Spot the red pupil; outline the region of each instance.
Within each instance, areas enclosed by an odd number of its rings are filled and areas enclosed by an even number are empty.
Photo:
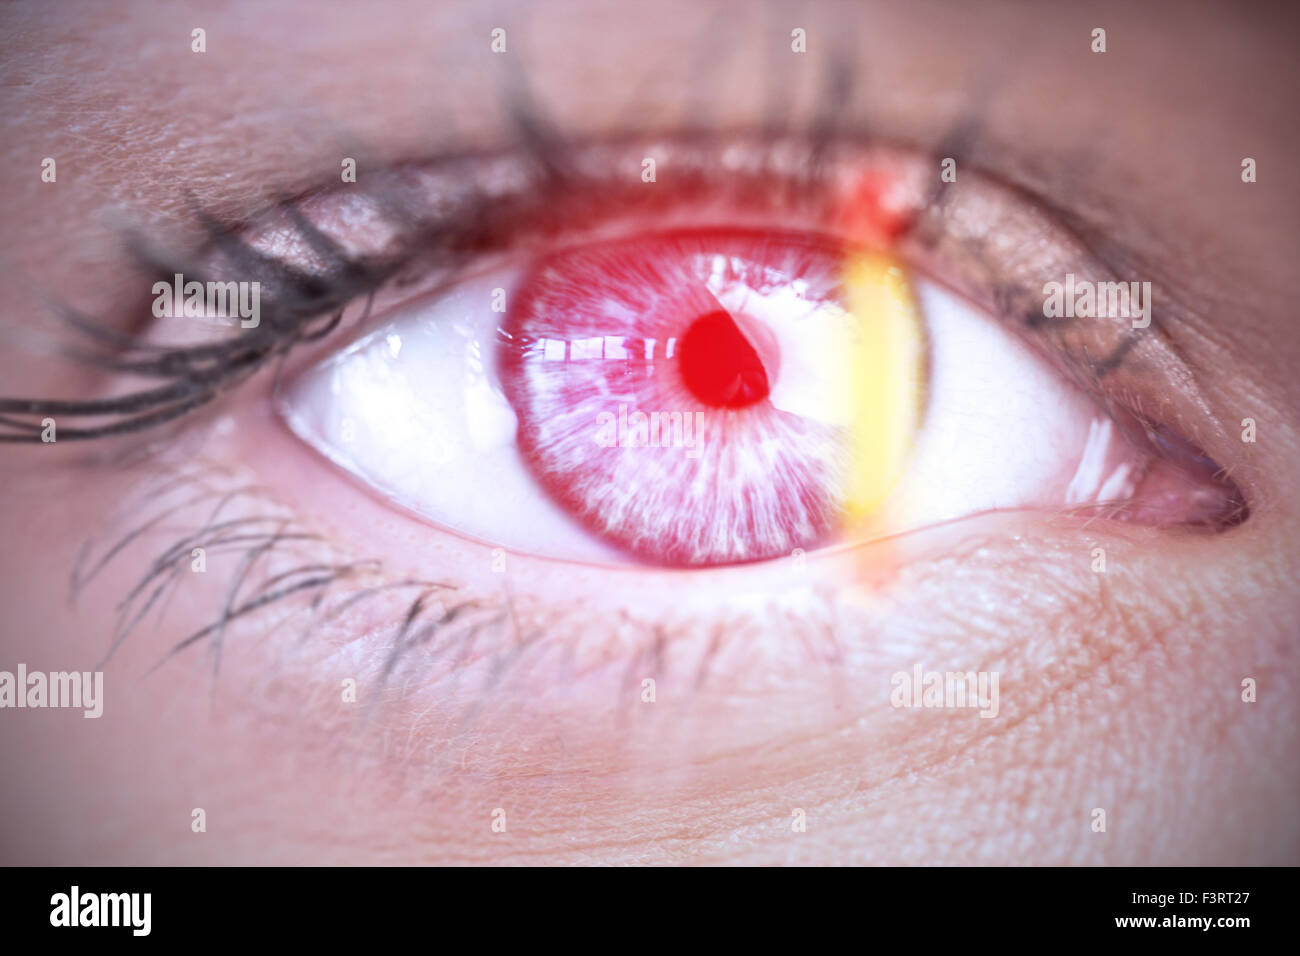
[[[689,327],[678,343],[677,353],[686,387],[702,402],[716,407],[741,408],[757,403],[768,396],[770,389],[766,371],[757,352],[728,313],[720,310],[698,317]]]

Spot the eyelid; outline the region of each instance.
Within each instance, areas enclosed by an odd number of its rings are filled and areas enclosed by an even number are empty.
[[[1080,388],[1100,399],[1115,423],[1133,443],[1164,459],[1196,467],[1206,477],[1231,487],[1223,526],[1239,523],[1250,513],[1240,491],[1204,451],[1213,450],[1215,458],[1232,447],[1229,430],[1214,410],[1178,345],[1177,334],[1183,325],[1170,319],[1173,297],[1151,282],[1149,326],[1139,327],[1127,316],[1100,316],[1092,318],[1046,318],[1044,283],[1074,277],[1076,284],[1151,281],[1145,276],[1116,274],[1082,240],[1054,220],[1045,207],[1030,200],[997,202],[1002,194],[1015,198],[1022,191],[997,183],[983,191],[955,191],[920,212],[914,229],[903,239],[900,254],[936,272],[952,289],[1019,329],[1027,341]],[[1040,234],[1044,241],[1008,245],[1003,237],[1008,233],[1029,237]],[[990,245],[1001,248],[996,256],[985,251]]]
[[[1042,313],[1043,280],[1068,273],[1100,283],[1117,279],[1077,239],[1030,198],[979,173],[964,172],[962,181],[937,190],[939,164],[923,152],[849,140],[819,149],[799,139],[728,136],[601,141],[566,147],[561,181],[531,154],[510,151],[458,156],[396,165],[373,173],[368,184],[312,192],[286,207],[358,258],[399,262],[404,297],[446,285],[468,256],[527,253],[531,247],[584,244],[643,230],[630,216],[652,214],[655,232],[686,226],[769,226],[776,213],[785,227],[842,233],[859,243],[887,243],[937,279],[1008,321]],[[245,229],[244,240],[257,251],[304,273],[323,273],[329,267],[282,208]],[[1065,344],[1067,355],[1089,371],[1116,354],[1116,335],[1100,335],[1097,329],[1046,329],[1022,320],[1020,331],[1041,337],[1087,333]],[[861,182],[882,181],[873,220],[897,219],[902,227],[886,236],[863,233],[845,207],[863,205],[858,193]],[[656,180],[647,184],[641,178],[643,160],[656,159]],[[440,266],[421,275],[430,246]],[[463,254],[455,263],[444,255],[450,248]]]
[[[851,139],[815,145],[802,138],[738,134],[614,139],[566,145],[558,158],[511,150],[452,156],[376,170],[361,183],[314,192],[295,200],[291,215],[281,208],[245,230],[244,241],[264,255],[310,274],[330,265],[303,236],[297,216],[361,260],[391,263],[378,271],[399,277],[377,295],[372,312],[382,315],[388,303],[446,286],[466,264],[489,269],[488,259],[623,236],[652,224],[656,230],[692,225],[765,226],[774,220],[815,231],[847,233],[857,242],[889,244],[896,253],[1011,326],[1058,369],[1101,403],[1131,441],[1162,457],[1168,444],[1156,436],[1170,428],[1201,449],[1226,436],[1157,313],[1149,328],[1134,329],[1128,317],[1044,321],[1043,282],[1071,276],[1096,284],[1142,278],[1116,276],[1040,202],[985,173],[963,169],[956,183],[940,183],[938,160],[924,152]],[[645,159],[655,159],[654,182],[641,178]],[[863,183],[872,186],[864,203]]]

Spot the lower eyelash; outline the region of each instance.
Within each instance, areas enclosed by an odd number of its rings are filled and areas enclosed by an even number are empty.
[[[161,622],[186,573],[229,568],[222,606],[215,618],[176,641],[154,665],[155,669],[188,649],[206,646],[212,657],[214,680],[219,670],[223,643],[228,630],[278,611],[283,615],[263,635],[293,619],[302,622],[301,641],[309,640],[319,628],[383,594],[413,592],[377,675],[377,686],[382,689],[409,650],[436,642],[446,632],[480,612],[473,624],[500,623],[506,615],[473,599],[447,605],[457,593],[455,587],[438,581],[385,580],[380,560],[341,560],[322,536],[307,529],[263,488],[243,482],[215,464],[202,462],[178,468],[165,468],[136,486],[136,493],[110,520],[111,535],[85,541],[70,581],[74,598],[89,587],[101,573],[134,551],[152,548],[145,572],[116,606],[117,616],[101,667],[152,615]],[[133,477],[135,468],[126,468],[122,477]],[[179,525],[191,529],[176,534]],[[155,540],[166,542],[159,551]]]
[[[391,696],[474,680],[470,703],[457,714],[455,731],[465,731],[511,673],[523,683],[534,668],[558,663],[566,682],[614,665],[622,671],[620,700],[636,701],[644,674],[675,672],[698,692],[745,640],[754,623],[735,617],[713,623],[711,640],[678,642],[686,622],[625,619],[591,634],[578,634],[583,622],[550,605],[517,607],[507,580],[497,596],[438,581],[393,576],[380,560],[356,560],[342,555],[326,538],[307,527],[267,489],[214,461],[195,456],[190,448],[182,465],[150,458],[117,467],[115,476],[134,490],[107,520],[107,529],[84,542],[69,583],[75,600],[110,569],[129,562],[145,568],[118,603],[100,669],[150,622],[166,626],[171,603],[184,593],[200,547],[205,568],[222,599],[216,612],[163,647],[148,672],[206,649],[215,693],[224,649],[233,638],[251,636],[262,642],[288,629],[286,648],[320,639],[335,648],[331,670],[354,677],[365,716]],[[789,628],[812,661],[834,666],[840,655],[834,634],[813,622],[791,616]],[[322,666],[314,657],[310,673],[319,675]]]

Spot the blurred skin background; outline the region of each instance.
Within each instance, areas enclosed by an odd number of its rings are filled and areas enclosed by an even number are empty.
[[[1232,474],[1252,508],[1245,524],[1215,535],[1100,521],[1086,529],[1035,510],[976,516],[881,552],[809,554],[803,580],[766,565],[681,572],[591,568],[511,554],[507,601],[487,548],[415,520],[360,492],[278,423],[264,373],[145,458],[127,463],[82,443],[2,446],[0,670],[95,670],[113,639],[117,607],[159,550],[128,549],[70,603],[69,580],[88,537],[111,545],[120,507],[167,475],[199,475],[209,493],[258,486],[231,514],[271,508],[289,527],[312,529],[332,562],[381,559],[385,578],[444,580],[484,618],[524,615],[514,628],[487,628],[461,669],[440,669],[427,686],[380,687],[372,678],[407,605],[384,597],[299,639],[287,611],[232,624],[217,671],[201,648],[155,664],[220,609],[230,577],[219,561],[122,643],[105,666],[104,716],[49,710],[0,711],[0,860],[10,864],[209,863],[1279,864],[1297,862],[1297,436],[1300,390],[1292,285],[1297,243],[1295,15],[1283,5],[1077,4],[373,3],[361,4],[9,4],[0,14],[0,146],[9,175],[0,186],[0,269],[8,342],[0,359],[0,395],[77,398],[115,388],[88,370],[28,353],[18,332],[46,322],[52,297],[129,332],[149,318],[122,308],[141,294],[122,241],[124,225],[177,249],[203,238],[186,197],[237,221],[282,196],[338,181],[340,156],[357,156],[361,176],[388,163],[511,141],[502,87],[522,75],[556,127],[575,143],[604,131],[809,125],[824,102],[827,59],[847,51],[853,88],[834,121],[928,153],[971,113],[979,115],[974,165],[1049,200],[1055,215],[1092,242],[1140,250],[1138,268],[1180,303],[1178,325],[1164,330],[1194,374],[1208,417],[1232,427],[1205,430],[1204,451]],[[915,663],[1002,674],[999,717],[890,708],[890,675]],[[851,599],[863,561],[889,581],[886,602]],[[1103,546],[1114,569],[1100,583],[1088,561]],[[290,371],[339,347],[332,340],[290,360]],[[654,706],[640,705],[642,676],[658,681]],[[57,184],[40,181],[42,158],[58,158]],[[1259,440],[1243,444],[1236,422],[1256,419]],[[807,54],[791,55],[791,29],[807,30]],[[358,679],[358,705],[339,701],[345,679]],[[1258,182],[1241,182],[1242,157],[1258,161]],[[493,28],[507,30],[506,54],[490,52]],[[1089,50],[1093,28],[1106,29],[1107,52]],[[1257,681],[1257,702],[1241,702],[1242,679]],[[191,52],[193,29],[206,30],[206,53]],[[1093,832],[1094,809],[1106,809],[1106,833]]]

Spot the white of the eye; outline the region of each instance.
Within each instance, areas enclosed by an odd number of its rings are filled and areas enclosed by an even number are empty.
[[[516,276],[514,270],[494,272],[402,309],[381,327],[300,377],[281,398],[281,411],[292,429],[306,442],[392,501],[440,525],[490,544],[566,560],[618,564],[630,560],[583,528],[540,489],[520,457],[515,441],[516,417],[496,378],[493,357],[501,314],[491,311],[494,288],[513,286]],[[910,461],[892,496],[879,511],[894,532],[997,509],[1055,507],[1132,493],[1129,465],[1117,459],[1118,440],[1095,406],[992,318],[933,282],[914,276],[914,286],[928,330],[929,381],[925,417]],[[787,324],[824,326],[832,339],[839,332],[833,307],[769,292],[749,297],[748,307],[782,331]],[[822,407],[830,400],[809,384],[816,372],[808,362],[826,354],[824,336],[810,336],[784,371],[788,405]],[[776,315],[783,302],[790,314]]]
[[[1037,507],[1052,508],[1131,493],[1128,464],[1122,461],[1121,441],[1093,401],[1073,386],[1022,341],[976,307],[933,282],[917,276],[913,282],[928,331],[929,379],[927,404],[917,444],[892,500],[881,511],[901,529],[933,524],[991,510]]]
[[[501,314],[492,311],[493,289],[513,286],[515,276],[503,270],[463,283],[429,302],[415,303],[348,348],[302,375],[280,398],[281,412],[298,437],[394,502],[442,526],[495,545],[568,560],[607,563],[626,562],[621,553],[588,534],[542,492],[520,458],[515,442],[516,416],[497,383],[493,358]]]

